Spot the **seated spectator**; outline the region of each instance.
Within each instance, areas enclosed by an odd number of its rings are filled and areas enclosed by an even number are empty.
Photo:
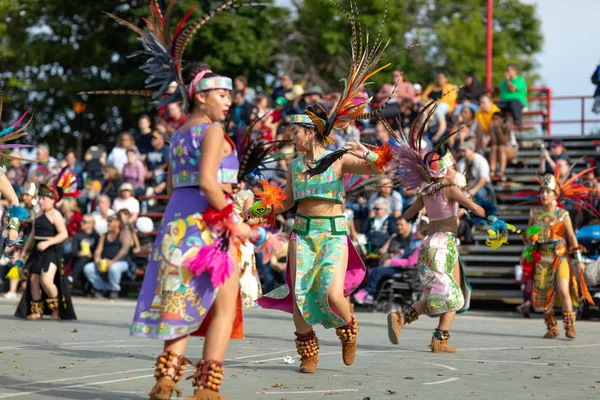
[[[20,153],[15,151],[10,154],[10,165],[6,172],[6,176],[10,182],[17,193],[19,188],[23,187],[24,184],[28,177],[29,170],[27,166],[23,165],[23,162],[19,159],[23,156]]]
[[[108,218],[108,232],[100,237],[98,245],[94,254],[94,261],[84,265],[83,270],[86,277],[92,286],[91,294],[95,297],[102,297],[101,291],[108,291],[110,299],[117,299],[121,288],[120,283],[123,273],[129,271],[130,267],[127,259],[131,245],[131,238],[127,235],[121,234],[121,224],[120,219],[116,216],[112,216]],[[102,274],[107,273],[108,282],[104,281]]]
[[[188,116],[182,112],[181,105],[180,103],[171,103],[167,105],[167,109],[160,120],[159,119],[159,124],[165,126],[165,136],[169,138],[190,119]]]
[[[164,192],[166,188],[166,184],[169,158],[169,147],[165,145],[165,140],[163,134],[158,130],[153,133],[152,144],[154,150],[147,154],[147,161],[146,159],[147,170],[145,177],[149,182],[150,187],[146,191],[146,196],[151,196],[155,194],[160,194]]]
[[[133,186],[135,195],[139,196],[145,193],[145,169],[143,163],[138,159],[138,155],[136,151],[132,149],[127,150],[128,163],[124,166],[122,176],[123,183],[124,182],[130,183]]]
[[[553,140],[550,145],[550,153],[546,148],[542,148],[540,155],[539,175],[549,174],[553,174],[556,167],[556,163],[558,159],[568,159],[566,152],[563,141]]]
[[[474,198],[487,198],[495,202],[495,194],[491,182],[490,171],[490,167],[488,162],[483,155],[475,152],[475,145],[471,142],[465,142],[460,148],[461,158],[457,164],[457,170],[466,176],[467,182],[467,192]]]
[[[107,166],[114,166],[121,175],[124,167],[127,163],[127,155],[126,153],[128,149],[134,149],[138,154],[138,150],[135,146],[135,142],[132,134],[128,132],[123,132],[118,137],[116,146],[112,150],[108,156],[106,162]]]
[[[499,103],[496,105],[504,112],[510,112],[512,116],[515,125],[520,126],[523,124],[522,116],[523,109],[527,107],[527,84],[524,78],[518,75],[517,68],[515,64],[507,64],[505,72],[505,79],[499,84]]]
[[[358,304],[373,304],[379,284],[382,279],[390,277],[397,273],[400,268],[411,268],[416,266],[418,258],[418,252],[421,241],[416,235],[412,233],[412,227],[410,223],[401,217],[396,219],[396,223],[398,234],[394,233],[384,247],[384,253],[391,252],[394,256],[384,261],[383,265],[374,268],[369,271],[369,277],[367,283],[364,288],[355,293],[353,297]]]
[[[419,108],[418,104],[413,102],[412,100],[405,100],[400,103],[399,108],[399,116],[400,127],[404,134],[408,134],[410,127],[418,114]]]
[[[131,236],[132,240],[132,250],[131,248],[133,254],[139,254],[141,250],[140,242],[138,237],[137,232],[131,220],[131,212],[127,209],[123,209],[119,210],[118,215],[121,221],[122,225],[122,230],[124,231],[128,230]]]
[[[427,121],[424,133],[423,138],[427,143],[428,148],[433,148],[434,144],[436,144],[446,132],[448,127],[444,113],[438,108]],[[426,118],[424,114],[423,119]],[[420,123],[424,123],[421,120]]]
[[[403,209],[403,200],[401,195],[393,189],[393,185],[391,179],[386,176],[380,178],[378,185],[378,192],[372,194],[369,200],[369,206],[370,212],[374,210],[379,199],[387,204],[386,210],[393,214],[394,218],[400,217]],[[372,217],[375,213],[370,213]]]
[[[45,168],[48,172],[48,176],[58,172],[58,161],[54,157],[50,156],[50,150],[48,144],[38,144],[36,151],[36,158],[41,162],[37,163],[30,163],[29,168],[29,174],[31,174],[35,171],[41,166]]]
[[[254,102],[256,94],[255,90],[249,87],[248,86],[248,79],[242,75],[238,75],[234,80],[234,87],[236,91],[242,93],[246,102],[250,104]]]
[[[116,213],[123,209],[127,209],[131,214],[131,223],[135,223],[137,219],[140,212],[140,202],[134,197],[133,186],[128,183],[123,183],[119,189],[119,195],[113,202],[112,208]]]
[[[319,103],[323,101],[324,93],[322,89],[318,86],[314,86],[304,92],[304,99],[306,103],[307,106],[313,104]]]
[[[506,166],[516,157],[518,146],[516,139],[503,113],[499,112],[494,114],[492,126],[490,131],[491,141],[490,164],[492,178],[498,176],[503,181],[507,180],[505,173]],[[498,174],[496,176],[496,164],[499,159],[500,166]]]
[[[151,139],[152,138],[151,119],[149,115],[145,114],[140,116],[138,120],[138,130],[133,133],[136,146],[140,153],[140,160],[145,162],[146,154],[152,150]]]
[[[465,75],[464,80],[464,84],[459,90],[457,99],[458,105],[454,115],[458,115],[461,109],[466,106],[471,106],[476,112],[478,107],[480,99],[483,93],[483,89],[482,89],[474,72],[470,72]]]
[[[116,167],[108,165],[104,167],[102,188],[101,193],[108,195],[111,199],[115,199],[118,195],[118,189],[122,183],[120,174]]]
[[[471,107],[468,106],[461,109],[461,119],[454,127],[449,129],[451,131],[458,129],[459,130],[457,134],[449,138],[448,145],[454,153],[459,149],[462,144],[468,141],[475,141],[477,137],[481,136],[478,132],[481,128],[475,118],[475,113]],[[476,151],[483,153],[483,145],[479,147],[476,146]]]
[[[369,263],[377,265],[384,254],[380,251],[393,234],[397,232],[396,224],[393,216],[389,211],[389,207],[388,202],[384,199],[377,199],[373,205],[374,216],[367,221],[362,233],[366,235],[367,243],[366,249],[363,249],[363,255],[367,256]]]
[[[380,120],[378,120],[375,126],[375,131],[376,145],[380,146],[386,143],[393,147],[398,147],[399,143],[396,142],[394,138],[391,137],[388,131],[385,127],[383,122]]]
[[[489,134],[490,130],[492,124],[493,116],[496,112],[500,112],[500,110],[492,101],[491,97],[484,95],[482,95],[479,104],[479,108],[475,114],[475,119],[478,123],[481,129],[476,132],[480,135],[477,139],[478,147],[480,142],[482,144],[482,148],[486,148],[484,137]]]
[[[444,116],[452,113],[456,107],[457,91],[455,90],[455,85],[450,84],[445,73],[438,73],[436,83],[429,85],[424,92],[422,98],[429,101],[440,99],[438,106],[438,111]]]
[[[415,91],[415,96],[413,100],[414,104],[420,107],[420,106],[424,101],[424,99],[422,97],[422,87],[419,83],[415,83],[414,82],[413,87]]]
[[[66,165],[70,172],[78,176],[82,175],[84,171],[84,165],[77,159],[77,155],[74,149],[70,148],[65,151],[65,156]]]
[[[97,247],[100,237],[94,229],[95,219],[92,215],[83,215],[81,230],[74,234],[71,256],[72,260],[72,268],[70,273],[67,277],[70,283],[72,283],[79,280],[84,265],[93,261],[93,255]]]
[[[105,151],[103,147],[97,146],[91,146],[86,152],[84,156],[85,165],[83,175],[83,180],[97,180],[102,181],[103,177],[103,171],[107,156]]]
[[[233,96],[233,103],[231,108],[229,112],[233,114],[231,118],[231,125],[230,129],[234,129],[239,131],[243,131],[248,125],[253,108],[253,105],[244,98],[244,94],[242,92],[236,91]]]
[[[63,242],[62,248],[65,259],[66,264],[70,263],[70,258],[72,251],[73,238],[76,232],[80,231],[82,226],[82,212],[79,210],[75,201],[70,199],[63,199],[61,207],[61,212],[66,222],[67,231],[69,238]]]
[[[394,70],[392,74],[393,80],[396,87],[394,94],[396,98],[398,103],[400,103],[405,100],[409,100],[412,104],[415,96],[415,91],[413,86],[410,82],[406,81],[403,73],[399,70]]]
[[[100,235],[105,234],[108,230],[108,218],[116,213],[111,208],[111,199],[106,195],[100,195],[98,198],[98,206],[96,211],[92,212],[92,217],[93,215],[95,221],[94,226],[95,231]]]
[[[273,90],[272,98],[275,102],[278,98],[282,98],[286,95],[285,94],[291,91],[294,85],[294,83],[292,79],[289,75],[284,75],[279,79],[280,85]]]

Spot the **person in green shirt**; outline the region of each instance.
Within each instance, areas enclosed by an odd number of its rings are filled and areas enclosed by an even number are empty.
[[[512,64],[507,64],[505,72],[505,78],[499,85],[499,102],[497,105],[501,111],[511,113],[515,125],[521,125],[523,108],[527,107],[527,84],[524,78],[518,75],[516,65]]]

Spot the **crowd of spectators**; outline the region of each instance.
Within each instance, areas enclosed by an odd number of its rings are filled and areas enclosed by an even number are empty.
[[[134,130],[121,132],[112,150],[96,145],[90,147],[80,160],[74,150],[66,150],[60,160],[51,156],[48,146],[40,144],[33,154],[19,154],[46,162],[28,164],[16,159],[10,161],[7,176],[33,215],[35,211],[35,190],[40,184],[49,182],[64,166],[80,177],[80,197],[62,200],[61,211],[67,223],[69,238],[62,248],[70,282],[83,285],[91,296],[116,298],[121,288],[121,277],[134,277],[138,271],[135,260],[137,255],[146,254],[151,241],[141,245],[136,232],[137,220],[161,201],[160,195],[166,194],[166,182],[169,159],[168,139],[189,119],[178,104],[170,104],[153,116],[141,115]],[[458,160],[458,170],[467,176],[469,194],[475,197],[486,197],[495,201],[493,180],[508,181],[506,170],[519,153],[513,129],[523,123],[523,112],[527,106],[527,84],[514,65],[508,65],[503,79],[494,91],[481,86],[476,74],[468,73],[459,87],[443,73],[438,73],[434,82],[424,86],[411,82],[398,70],[392,72],[390,82],[382,85],[375,94],[364,89],[357,102],[373,97],[376,105],[384,103],[383,116],[392,128],[406,133],[422,107],[432,100],[440,100],[429,121],[416,121],[425,125],[424,144],[430,148],[448,133],[457,131],[446,146]],[[402,218],[403,211],[415,201],[416,193],[394,189],[393,175],[373,179],[367,190],[350,194],[345,205],[345,213],[350,223],[350,236],[357,245],[368,266],[374,268],[368,283],[358,296],[359,301],[367,302],[373,297],[377,282],[399,266],[411,267],[416,264],[415,251],[425,228],[412,225]],[[319,102],[331,110],[341,93],[326,93],[318,86],[307,87],[284,74],[269,95],[250,88],[246,77],[238,76],[234,81],[233,105],[230,110],[228,132],[232,137],[250,127],[253,139],[280,140],[277,151],[286,155],[273,162],[266,178],[285,186],[287,167],[295,155],[287,132],[281,128],[292,114],[301,113],[308,105]],[[379,120],[355,122],[342,131],[334,131],[334,151],[352,138],[398,146]],[[265,293],[282,283],[286,255],[284,251],[265,260],[257,253],[256,260]],[[557,142],[541,153],[540,173],[551,172],[558,167],[561,171],[561,180],[569,177],[569,159],[562,143]],[[290,231],[292,212],[278,217],[281,227]],[[469,240],[469,226],[465,226],[462,240]],[[490,93],[498,93],[495,101]],[[261,189],[250,185],[253,191]]]

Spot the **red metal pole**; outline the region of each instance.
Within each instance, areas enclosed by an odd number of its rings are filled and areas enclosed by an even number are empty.
[[[486,55],[486,89],[492,88],[492,59],[493,19],[493,0],[487,0],[487,32]]]
[[[581,100],[581,133],[583,137],[585,134],[585,99],[582,95]]]
[[[548,135],[551,135],[552,125],[552,92],[550,88],[547,88],[547,114],[548,124],[547,131]]]

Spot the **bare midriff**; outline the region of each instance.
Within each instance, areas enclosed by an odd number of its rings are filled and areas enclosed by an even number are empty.
[[[458,227],[458,217],[454,216],[451,216],[445,219],[434,221],[430,221],[428,227],[428,234],[433,234],[439,232],[449,232],[457,235]]]
[[[342,206],[340,203],[333,201],[329,201],[324,199],[314,198],[306,198],[298,202],[298,206],[297,213],[302,214],[308,216],[338,216],[343,214]]]

